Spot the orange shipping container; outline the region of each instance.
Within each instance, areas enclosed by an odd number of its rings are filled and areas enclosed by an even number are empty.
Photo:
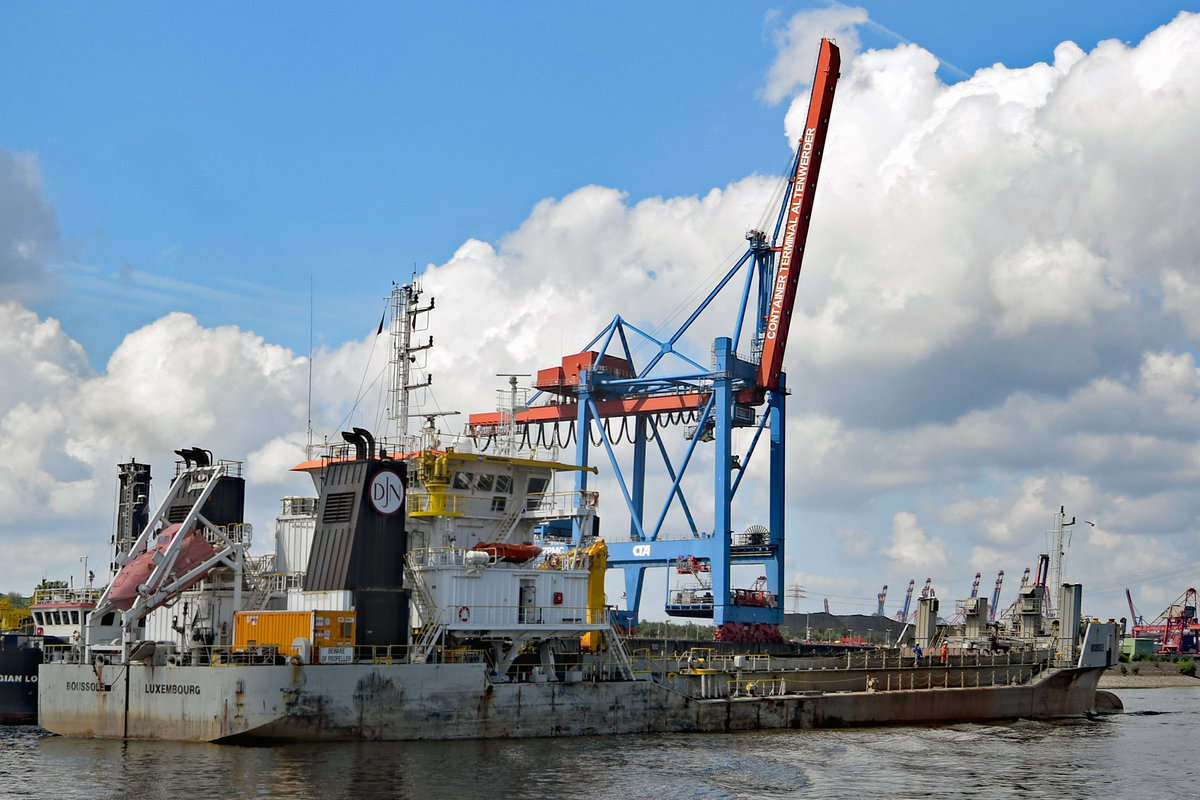
[[[316,646],[350,646],[354,645],[355,625],[355,611],[260,611],[235,613],[234,640],[234,650],[241,650],[265,646],[275,646],[282,655],[292,655],[296,653],[293,643],[297,638],[304,638]]]

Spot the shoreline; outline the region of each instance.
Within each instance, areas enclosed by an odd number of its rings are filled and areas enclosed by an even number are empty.
[[[1101,676],[1098,685],[1099,689],[1200,687],[1200,678],[1180,674],[1175,663],[1165,662],[1158,664],[1147,662],[1138,662],[1133,664],[1126,663],[1112,666]],[[1120,670],[1123,665],[1130,673],[1122,675]],[[1138,669],[1138,674],[1132,674],[1132,669],[1135,665]]]

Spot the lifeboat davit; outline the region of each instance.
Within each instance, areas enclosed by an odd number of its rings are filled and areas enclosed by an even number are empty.
[[[165,551],[181,525],[177,523],[164,528],[156,538],[154,546],[125,565],[112,581],[107,598],[117,609],[126,610],[132,607],[138,595],[138,587],[147,583],[156,566],[154,560],[155,554]],[[214,548],[196,529],[185,533],[181,547],[172,569],[173,575],[183,575],[214,554]],[[207,575],[207,570],[177,590],[181,591],[200,581]]]
[[[541,547],[527,543],[480,543],[474,546],[472,550],[485,552],[498,561],[504,561],[514,563],[524,563],[538,556],[543,551]]]

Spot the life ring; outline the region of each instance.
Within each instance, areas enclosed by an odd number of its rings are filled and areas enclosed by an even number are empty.
[[[470,607],[463,605],[458,610],[458,617],[461,622],[468,622],[470,618]]]
[[[598,492],[591,492],[588,496],[586,504],[588,508],[595,508],[597,504],[598,500]]]
[[[560,557],[558,553],[550,553],[547,557],[546,561],[550,569],[558,569],[560,564]]]

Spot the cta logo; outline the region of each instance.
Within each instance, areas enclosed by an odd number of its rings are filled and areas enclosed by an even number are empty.
[[[632,546],[632,555],[636,557],[647,557],[651,555],[651,546],[648,544],[641,544]]]

